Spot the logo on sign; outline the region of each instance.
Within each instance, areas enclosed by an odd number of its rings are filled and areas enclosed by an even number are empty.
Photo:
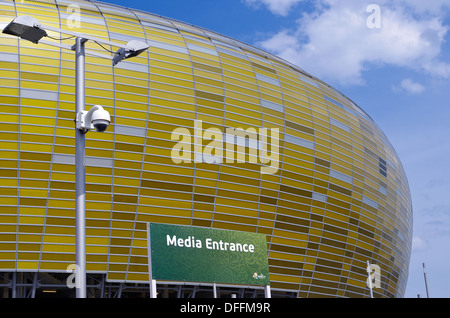
[[[260,279],[265,279],[266,277],[265,275],[261,274],[259,274],[255,272],[252,276],[253,278],[257,280]]]

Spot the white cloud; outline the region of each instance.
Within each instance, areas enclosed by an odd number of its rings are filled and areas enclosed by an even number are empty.
[[[257,7],[261,5],[261,4],[266,6],[273,14],[281,15],[282,16],[286,16],[289,12],[292,7],[299,2],[303,1],[301,0],[244,0],[244,2],[250,5]]]
[[[413,95],[417,95],[420,94],[425,91],[425,87],[421,84],[414,81],[408,78],[403,80],[402,80],[399,86],[394,86],[393,89],[394,91],[399,92],[405,91],[406,92]]]
[[[416,252],[425,250],[427,249],[428,245],[425,240],[420,237],[416,236],[414,236],[412,240],[412,252]]]
[[[444,10],[448,8],[450,8],[450,2],[447,0],[430,0],[426,1],[422,0],[403,0],[401,1],[402,5],[403,5],[411,7],[415,12],[422,13],[438,14],[442,12]]]
[[[304,14],[298,21],[296,28],[289,30],[282,30],[258,44],[263,48],[272,52],[304,69],[313,75],[328,81],[337,82],[341,84],[364,84],[363,74],[370,64],[381,65],[388,64],[426,72],[433,75],[446,78],[450,77],[450,65],[439,60],[442,45],[448,30],[438,15],[430,15],[428,11],[425,17],[405,5],[403,0],[388,1],[384,0],[379,1],[381,28],[368,28],[368,20],[373,18],[372,12],[367,10],[368,3],[363,3],[359,0],[321,0],[315,12]]]

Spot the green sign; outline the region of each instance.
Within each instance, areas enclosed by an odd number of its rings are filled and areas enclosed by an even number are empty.
[[[262,234],[246,232],[222,230],[209,228],[150,223],[148,227],[149,249],[149,263],[152,279],[159,280],[217,283],[230,284],[263,285],[270,285],[266,240],[266,236]]]

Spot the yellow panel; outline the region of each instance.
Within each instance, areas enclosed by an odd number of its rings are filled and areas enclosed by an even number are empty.
[[[240,68],[234,67],[224,64],[223,67],[223,75],[230,78],[235,78],[241,80],[246,81],[250,83],[256,84],[256,82],[255,73],[249,70],[249,71]]]
[[[185,47],[185,43],[183,37],[177,33],[171,32],[169,32],[162,30],[146,27],[145,30],[147,37],[147,39],[176,45]]]
[[[150,65],[152,67],[169,70],[173,67],[177,67],[177,65],[184,66],[181,68],[177,68],[178,71],[188,73],[193,73],[190,69],[191,65],[191,62],[188,55],[175,56],[163,55],[159,55],[151,54]],[[153,73],[154,69],[151,69],[151,73]]]
[[[133,179],[119,178],[115,177],[114,180],[114,185],[120,185],[133,186],[138,187],[140,182],[140,180]],[[124,157],[124,159],[131,159],[125,154],[118,156],[115,157],[117,158]],[[143,156],[141,155],[140,155],[141,157]]]
[[[156,90],[167,91],[179,94],[194,96],[194,91],[192,90],[193,86],[192,84],[188,84],[186,85],[184,81],[178,81],[179,87],[177,86],[172,86],[177,83],[174,83],[166,84],[155,82],[157,81],[152,81],[151,87],[151,91]],[[150,94],[151,97],[154,94]],[[176,82],[176,80],[173,81]]]
[[[197,69],[192,70],[194,71],[195,78],[197,82],[200,81],[214,85],[219,86],[223,85],[223,77],[221,74],[217,74],[210,72]]]
[[[287,254],[278,252],[270,251],[269,254],[269,261],[270,263],[270,259],[278,259],[294,261],[296,262],[303,263],[304,261],[305,256],[301,255],[291,254]]]
[[[25,116],[21,116],[21,123],[24,124],[35,124],[40,123],[40,125],[45,126],[54,126],[55,122],[55,118],[42,118],[44,117],[39,118],[27,116],[23,115]],[[33,133],[37,133],[40,131],[36,131]]]
[[[184,68],[172,66],[170,70],[163,69],[159,68],[153,68],[150,77],[151,83],[152,83],[150,87],[153,88],[153,83],[158,82],[171,84],[169,85],[173,86],[181,86],[189,88],[193,88],[194,87],[192,82],[193,78],[192,72],[188,73],[183,73],[189,70]]]
[[[258,88],[256,85],[254,85],[242,81],[232,80],[228,77],[226,77],[226,80],[224,84],[225,89],[242,93],[248,95],[252,95],[255,97],[259,97]]]
[[[231,69],[229,70],[237,69],[232,67],[233,66],[238,68],[245,69],[249,71],[253,74],[253,69],[252,65],[248,62],[240,59],[237,61],[236,61],[232,59],[224,59],[222,65],[223,68],[226,69]]]
[[[71,253],[75,253],[76,251],[75,246],[73,245],[54,244],[44,244],[42,248],[43,252],[56,252]]]
[[[192,202],[185,201],[181,201],[177,200],[175,201],[167,199],[157,199],[141,197],[139,201],[139,204],[167,207],[190,209],[192,208]]]
[[[151,56],[152,56],[156,55],[153,53],[155,53],[161,56],[168,55],[169,55],[167,51],[168,50],[166,50],[152,46],[150,46],[150,48],[148,50]],[[177,58],[188,60],[188,56],[184,53],[174,52],[176,51],[170,51],[170,56]]]
[[[1,81],[1,85],[3,86],[18,87],[19,85],[19,81],[15,79],[8,79],[2,78]],[[7,74],[4,74],[2,70],[2,74],[1,75],[6,77]],[[11,73],[13,73],[12,71]]]
[[[18,261],[17,264],[17,270],[37,270],[39,267],[39,262],[35,261],[36,262],[28,261]]]
[[[33,151],[46,152],[51,153],[52,151],[52,145],[37,144],[27,143],[20,143],[20,151]]]
[[[0,142],[0,149],[5,150],[18,150],[19,146],[17,143],[11,142]]]
[[[240,100],[246,102],[258,105],[258,107],[255,107],[255,110],[259,108],[260,110],[261,108],[260,103],[260,99],[246,95],[237,93],[236,92],[226,91],[226,96],[232,98]],[[235,102],[232,104],[236,104]],[[227,100],[228,102],[228,99]]]
[[[213,87],[214,86],[205,85],[198,83],[196,85],[196,90],[198,90],[212,93],[220,95],[223,95],[224,91],[223,92],[223,88]]]
[[[195,118],[195,114],[191,112],[184,111],[171,108],[167,108],[159,107],[151,105],[150,107],[150,111],[154,112],[158,111],[159,114],[162,114],[171,116],[175,116],[181,118],[186,118],[193,119]],[[171,105],[175,106],[176,104],[169,101],[170,102],[165,102],[153,100],[154,103],[158,105],[164,104],[165,105]],[[186,109],[187,108],[193,109],[195,107],[192,105],[186,105]],[[177,105],[181,105],[183,104],[179,104]]]
[[[44,219],[43,217],[39,217],[23,216],[19,216],[19,223],[22,224],[44,224]]]

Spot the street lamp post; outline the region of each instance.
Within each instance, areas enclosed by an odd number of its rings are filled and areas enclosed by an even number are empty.
[[[85,54],[88,53],[95,56],[110,59],[112,57],[94,52],[86,52],[85,47],[85,43],[89,40],[99,43],[120,47],[112,59],[113,66],[125,59],[136,56],[145,51],[149,47],[146,43],[136,40],[131,40],[125,46],[117,43],[81,34],[43,25],[33,17],[27,16],[18,16],[3,29],[3,33],[13,35],[30,41],[37,44],[40,41],[46,44],[75,51],[76,87],[76,103],[75,108],[76,116],[75,120],[76,126],[75,132],[76,150],[75,155],[76,177],[76,265],[75,276],[76,298],[86,298],[86,233],[85,229],[86,225],[85,208],[85,135],[88,130],[95,130],[101,132],[105,131],[110,122],[110,116],[101,106],[96,105],[87,112],[85,110]],[[71,35],[76,37],[76,42],[72,47],[54,42],[40,40],[44,37],[48,36],[46,30],[48,30]]]
[[[85,206],[85,133],[79,129],[75,129],[76,146],[75,153],[76,183],[76,266],[76,294],[77,298],[86,298],[86,259]],[[76,114],[82,113],[85,109],[85,39],[77,36],[75,46],[76,74],[76,101],[75,110]]]

